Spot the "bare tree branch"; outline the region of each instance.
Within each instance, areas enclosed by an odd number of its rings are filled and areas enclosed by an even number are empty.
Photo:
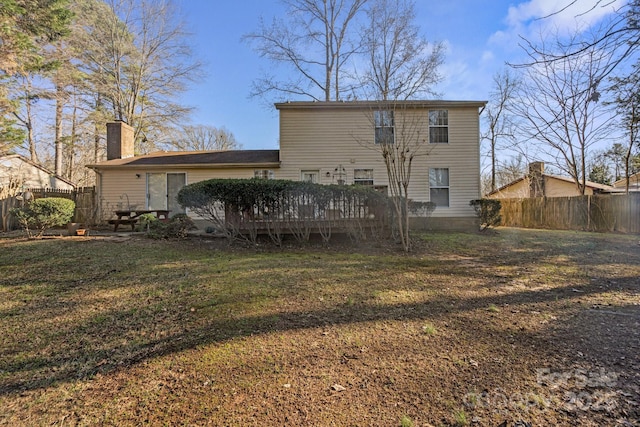
[[[268,75],[254,81],[250,95],[254,97],[284,96],[307,97],[316,100],[340,100],[347,88],[341,87],[346,77],[343,68],[349,59],[357,50],[356,43],[351,30],[352,23],[362,11],[368,0],[282,0],[287,7],[287,19],[275,20],[268,26],[261,19],[258,31],[243,36],[243,40],[251,44],[261,57],[268,59],[276,65],[283,65],[292,69],[292,77],[287,80],[278,80]]]

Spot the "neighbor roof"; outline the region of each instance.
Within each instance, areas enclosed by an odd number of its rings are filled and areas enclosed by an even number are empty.
[[[57,175],[52,171],[39,164],[34,162],[27,158],[19,154],[9,154],[7,155],[0,155],[0,162],[3,160],[19,159],[21,161],[29,165],[42,171],[48,175],[52,176],[61,181],[75,188],[77,186],[73,182],[59,175]]]
[[[610,192],[615,189],[611,186],[588,181],[585,182],[586,187],[591,188],[598,190]],[[530,176],[525,175],[493,191],[487,194],[487,196],[502,192],[504,190],[528,178]],[[550,178],[571,183],[576,183],[572,178],[563,176],[553,175],[543,173],[542,176],[546,178]]]
[[[640,171],[629,176],[630,189],[637,188],[640,186]],[[626,186],[626,178],[623,178],[618,180],[613,183],[613,186],[617,188],[625,188]]]
[[[168,166],[198,168],[243,167],[254,167],[258,166],[279,167],[279,150],[226,150],[223,151],[157,152],[145,155],[106,161],[87,166],[94,169],[106,168],[163,167]]]

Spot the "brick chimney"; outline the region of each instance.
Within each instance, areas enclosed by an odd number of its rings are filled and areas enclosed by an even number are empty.
[[[115,122],[107,123],[107,160],[122,159],[132,157],[134,156],[134,128],[122,121],[117,121]]]
[[[544,168],[544,162],[533,162],[529,164],[529,197],[535,198],[536,197],[541,197],[545,196]]]

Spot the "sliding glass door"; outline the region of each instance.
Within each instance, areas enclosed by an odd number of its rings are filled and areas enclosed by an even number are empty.
[[[167,209],[171,211],[170,216],[180,213],[185,213],[185,211],[178,203],[176,199],[180,189],[186,185],[186,173],[147,173],[147,199],[148,209],[158,209],[162,210]]]

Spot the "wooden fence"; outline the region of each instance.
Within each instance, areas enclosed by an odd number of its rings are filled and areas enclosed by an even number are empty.
[[[69,190],[46,188],[35,188],[25,189],[19,194],[21,195],[29,191],[32,195],[34,199],[56,197],[65,198],[73,200],[76,204],[73,222],[89,224],[96,224],[97,203],[95,187],[80,187],[73,190]],[[14,207],[19,207],[23,201],[17,196],[4,198],[0,200],[0,218],[2,218],[2,231],[5,231],[17,228],[17,225],[9,213],[9,210]]]
[[[545,198],[503,199],[501,212],[502,218],[502,225],[515,227],[578,230],[605,232],[640,233],[640,193],[632,193],[628,194],[622,194]]]

